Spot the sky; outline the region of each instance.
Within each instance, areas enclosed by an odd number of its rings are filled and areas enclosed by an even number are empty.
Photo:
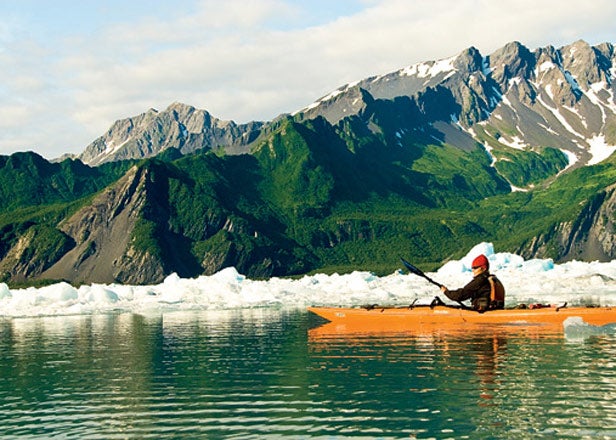
[[[447,58],[473,46],[486,55],[512,41],[518,41],[532,50],[550,45],[558,48],[582,39],[593,45],[605,42],[616,43],[616,2],[610,0],[421,0],[95,0],[0,0],[0,156],[20,151],[34,151],[51,160],[65,153],[80,153],[117,120],[135,116],[152,108],[163,110],[176,101],[209,111],[216,118],[243,123],[254,120],[266,121],[300,109],[345,84],[375,75],[388,73],[416,63]]]

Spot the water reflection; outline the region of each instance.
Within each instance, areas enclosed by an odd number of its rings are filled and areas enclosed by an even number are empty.
[[[562,332],[529,326],[508,326],[468,327],[452,332],[437,328],[406,332],[349,332],[342,328],[328,325],[308,330],[312,356],[319,360],[319,368],[333,375],[361,376],[371,363],[371,378],[395,375],[396,381],[378,380],[380,391],[389,396],[398,395],[406,414],[422,415],[408,419],[408,435],[419,437],[431,435],[458,438],[467,435],[473,438],[511,438],[614,435],[616,374],[613,368],[615,340],[613,335],[603,334],[572,345]],[[387,402],[385,412],[399,413],[400,408],[389,407]],[[339,405],[352,405],[352,400]]]
[[[0,321],[0,437],[7,438],[23,436],[97,437],[106,438],[146,437],[161,438],[180,430],[188,436],[239,428],[242,420],[232,415],[243,408],[254,417],[251,407],[260,408],[254,402],[271,400],[266,393],[286,386],[285,359],[294,359],[298,337],[305,348],[305,331],[287,334],[288,320],[281,314],[256,311],[231,311],[200,313],[176,313],[148,316],[130,314],[18,319]],[[229,419],[229,426],[220,420]]]
[[[210,312],[180,312],[149,316],[129,314],[0,320],[0,437],[5,438],[286,438],[461,438],[608,437],[616,432],[616,342],[612,335],[594,335],[573,344],[560,333],[551,334],[521,327],[493,327],[449,333],[436,329],[419,333],[330,333],[310,328],[314,319],[305,312],[263,309]]]

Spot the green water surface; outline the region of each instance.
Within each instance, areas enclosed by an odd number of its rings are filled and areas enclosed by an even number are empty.
[[[609,332],[572,340],[561,334],[535,334],[513,328],[449,335],[436,331],[419,335],[368,335],[311,337],[308,330],[316,324],[315,318],[304,311],[244,310],[215,312],[173,312],[161,316],[115,315],[0,319],[0,438],[95,438],[105,439],[146,438],[322,438],[468,438],[472,439],[577,438],[616,438],[616,336]]]

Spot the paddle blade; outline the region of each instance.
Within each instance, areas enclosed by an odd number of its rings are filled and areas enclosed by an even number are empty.
[[[421,270],[417,268],[407,261],[402,258],[400,258],[400,259],[403,264],[407,269],[410,272],[420,276],[425,277],[425,275]]]
[[[422,272],[421,270],[417,268],[407,261],[402,258],[400,258],[400,259],[403,264],[409,271],[410,272],[416,275],[420,276],[424,278],[431,283],[439,287],[443,287],[441,284],[433,280]]]

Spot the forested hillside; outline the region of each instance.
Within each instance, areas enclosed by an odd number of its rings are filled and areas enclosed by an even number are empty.
[[[214,119],[208,113],[176,103],[164,112],[153,111],[118,123],[88,149],[82,158],[53,163],[31,152],[0,157],[0,271],[2,281],[26,283],[65,280],[73,283],[114,282],[138,284],[157,283],[173,272],[190,278],[232,266],[250,277],[290,276],[315,271],[369,270],[383,275],[398,269],[400,255],[429,270],[460,256],[478,242],[492,241],[499,250],[556,260],[616,258],[614,219],[616,170],[614,160],[616,116],[613,83],[614,49],[608,44],[592,47],[582,41],[560,49],[544,48],[532,52],[515,42],[486,57],[472,48],[451,59],[411,66],[394,73],[347,85],[293,115],[283,115],[270,122],[239,125]]]

